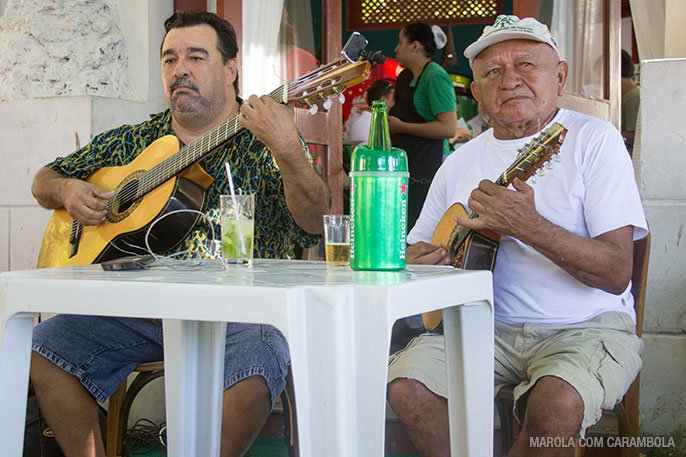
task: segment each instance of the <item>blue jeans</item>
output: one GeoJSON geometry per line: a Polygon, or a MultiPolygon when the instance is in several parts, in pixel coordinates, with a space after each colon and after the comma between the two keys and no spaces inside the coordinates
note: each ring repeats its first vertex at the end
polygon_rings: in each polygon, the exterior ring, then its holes
{"type": "MultiPolygon", "coordinates": [[[[162,325],[149,319],[121,318],[91,316],[59,315],[43,322],[34,329],[32,349],[78,379],[81,383],[98,401],[103,402],[115,391],[139,363],[163,360],[163,336],[162,325]]],[[[227,323],[227,330],[224,375],[224,390],[249,376],[258,375],[264,378],[270,390],[272,406],[284,387],[288,368],[289,352],[286,340],[280,332],[272,326],[255,324],[227,323]]]]}

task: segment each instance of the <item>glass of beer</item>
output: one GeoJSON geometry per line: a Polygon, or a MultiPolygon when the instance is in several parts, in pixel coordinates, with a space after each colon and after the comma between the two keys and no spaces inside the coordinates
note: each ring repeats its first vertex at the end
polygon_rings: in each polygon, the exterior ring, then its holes
{"type": "Polygon", "coordinates": [[[253,258],[254,224],[254,195],[220,195],[221,223],[221,234],[222,260],[225,268],[232,264],[246,264],[251,265],[253,258]]]}
{"type": "Polygon", "coordinates": [[[350,217],[347,215],[336,215],[330,214],[323,216],[324,222],[325,248],[325,253],[327,264],[331,266],[347,266],[350,262],[350,217]]]}

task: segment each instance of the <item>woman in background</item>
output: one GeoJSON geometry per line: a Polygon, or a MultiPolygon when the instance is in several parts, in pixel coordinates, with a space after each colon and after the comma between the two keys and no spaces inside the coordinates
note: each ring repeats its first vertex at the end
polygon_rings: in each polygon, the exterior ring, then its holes
{"type": "Polygon", "coordinates": [[[405,150],[408,156],[408,164],[410,173],[408,211],[408,232],[412,228],[420,213],[432,179],[442,162],[444,148],[448,154],[448,139],[463,135],[470,135],[468,131],[457,128],[456,99],[452,81],[446,71],[432,59],[437,49],[441,49],[446,44],[446,36],[438,26],[431,26],[421,23],[413,23],[400,30],[398,44],[394,51],[399,64],[405,68],[397,78],[395,93],[395,105],[389,114],[389,124],[392,145],[405,150]]]}

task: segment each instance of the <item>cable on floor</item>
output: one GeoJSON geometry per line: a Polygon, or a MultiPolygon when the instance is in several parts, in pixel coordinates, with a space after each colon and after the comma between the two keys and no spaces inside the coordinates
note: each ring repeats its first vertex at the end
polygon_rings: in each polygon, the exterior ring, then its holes
{"type": "Polygon", "coordinates": [[[166,423],[164,422],[158,425],[148,419],[141,418],[127,431],[127,435],[124,444],[125,452],[131,455],[137,455],[146,454],[156,448],[162,447],[166,447],[166,423]]]}

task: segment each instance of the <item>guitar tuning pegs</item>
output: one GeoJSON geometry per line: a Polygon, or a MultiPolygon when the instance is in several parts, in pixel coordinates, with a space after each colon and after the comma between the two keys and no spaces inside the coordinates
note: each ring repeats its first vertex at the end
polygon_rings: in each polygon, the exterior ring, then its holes
{"type": "Polygon", "coordinates": [[[543,168],[539,169],[536,173],[536,176],[544,176],[545,174],[545,172],[543,168]]]}
{"type": "Polygon", "coordinates": [[[561,162],[561,159],[559,155],[557,154],[556,154],[552,156],[552,160],[555,162],[561,162]]]}
{"type": "Polygon", "coordinates": [[[323,102],[322,106],[325,110],[329,110],[331,107],[333,103],[331,99],[332,98],[328,98],[323,102]]]}
{"type": "Polygon", "coordinates": [[[313,104],[309,105],[309,114],[311,115],[315,115],[318,111],[319,108],[317,104],[313,104]]]}
{"type": "Polygon", "coordinates": [[[546,161],[544,165],[544,168],[549,170],[553,169],[553,163],[550,161],[546,161]]]}
{"type": "Polygon", "coordinates": [[[338,94],[338,99],[341,104],[344,104],[346,99],[345,98],[344,94],[342,92],[338,94]]]}
{"type": "Polygon", "coordinates": [[[536,174],[535,174],[531,176],[530,181],[532,184],[536,184],[536,174]]]}

